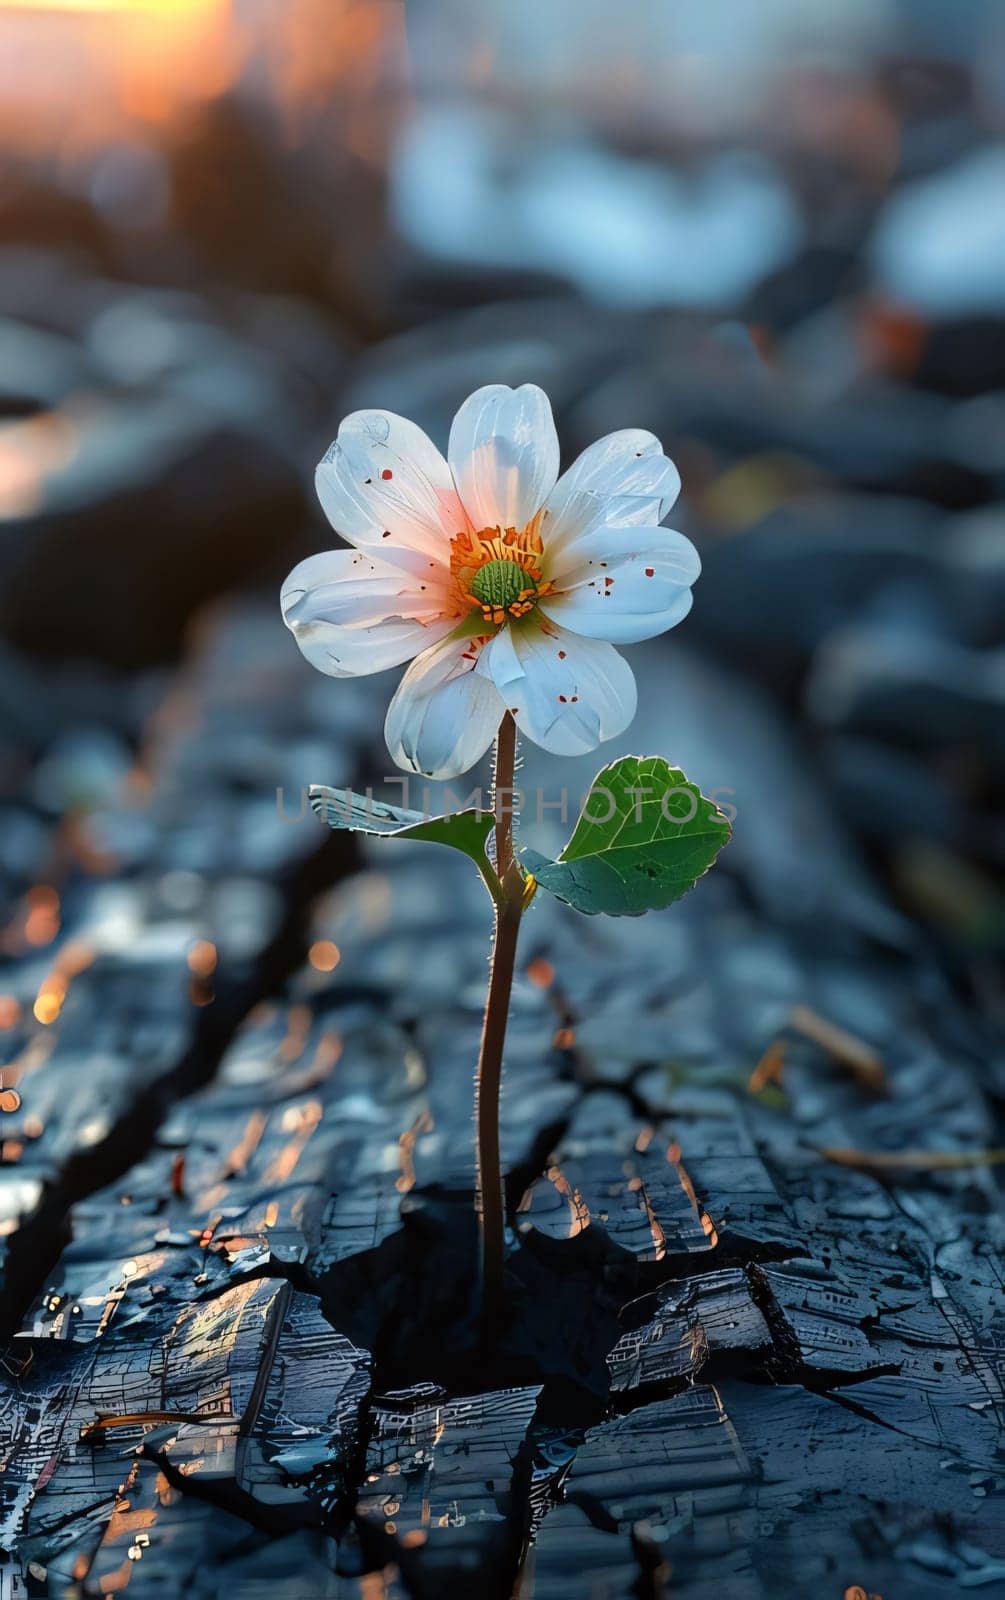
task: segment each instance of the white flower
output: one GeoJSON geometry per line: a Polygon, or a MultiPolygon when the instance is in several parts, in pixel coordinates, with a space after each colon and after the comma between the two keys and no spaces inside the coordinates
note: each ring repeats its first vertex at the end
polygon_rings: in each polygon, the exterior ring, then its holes
{"type": "Polygon", "coordinates": [[[297,565],[282,588],[282,614],[308,661],[334,678],[370,673],[412,661],[389,706],[385,728],[388,747],[399,767],[434,778],[451,778],[470,768],[486,751],[507,708],[528,738],[556,754],[578,755],[623,732],[636,713],[634,674],[613,645],[637,642],[670,629],[687,615],[701,562],[685,536],[659,525],[679,493],[680,476],[652,433],[623,430],[597,441],[559,478],[559,446],[548,397],[537,386],[480,388],[461,406],[451,427],[447,462],[417,425],[390,412],[360,411],[346,418],[316,473],[318,495],[332,525],[354,548],[321,553],[297,565]]]}

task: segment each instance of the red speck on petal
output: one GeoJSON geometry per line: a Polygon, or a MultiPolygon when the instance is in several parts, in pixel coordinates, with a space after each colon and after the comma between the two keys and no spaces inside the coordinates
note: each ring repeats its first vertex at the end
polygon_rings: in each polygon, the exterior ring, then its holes
{"type": "Polygon", "coordinates": [[[566,659],[567,653],[563,650],[558,650],[558,658],[562,660],[566,659]]]}
{"type": "Polygon", "coordinates": [[[560,703],[567,703],[567,697],[564,695],[559,695],[558,699],[560,703]]]}
{"type": "Polygon", "coordinates": [[[391,537],[391,530],[385,530],[382,534],[382,538],[386,539],[391,537]]]}
{"type": "Polygon", "coordinates": [[[578,695],[572,695],[571,698],[571,703],[577,703],[579,698],[578,695]]]}
{"type": "Polygon", "coordinates": [[[381,476],[382,480],[387,481],[393,479],[393,473],[391,469],[383,469],[381,476]]]}
{"type": "Polygon", "coordinates": [[[655,569],[648,567],[645,570],[645,575],[648,579],[655,575],[655,569]]]}

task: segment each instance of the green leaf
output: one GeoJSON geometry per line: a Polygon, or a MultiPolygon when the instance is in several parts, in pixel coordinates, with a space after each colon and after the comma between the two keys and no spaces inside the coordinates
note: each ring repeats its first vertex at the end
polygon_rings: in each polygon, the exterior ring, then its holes
{"type": "Polygon", "coordinates": [[[334,829],[344,829],[371,837],[392,837],[421,840],[449,845],[468,855],[482,868],[489,865],[486,850],[487,839],[495,824],[493,813],[468,810],[430,818],[421,812],[403,809],[348,790],[312,785],[309,790],[309,800],[314,813],[334,829]]]}
{"type": "Polygon", "coordinates": [[[522,852],[523,863],[542,888],[586,914],[635,915],[667,907],[683,896],[710,867],[732,833],[727,818],[677,769],[671,768],[663,758],[628,756],[612,763],[598,774],[570,839],[555,862],[528,849],[522,852]]]}

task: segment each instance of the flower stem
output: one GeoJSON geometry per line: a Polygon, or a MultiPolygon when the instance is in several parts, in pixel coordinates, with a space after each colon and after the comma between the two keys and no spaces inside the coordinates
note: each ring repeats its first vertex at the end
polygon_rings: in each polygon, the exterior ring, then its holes
{"type": "Polygon", "coordinates": [[[501,1309],[505,1218],[499,1140],[499,1104],[503,1054],[520,921],[525,901],[523,877],[516,864],[513,849],[513,791],[517,729],[510,713],[505,714],[496,737],[493,804],[496,819],[495,838],[496,871],[501,890],[494,906],[494,927],[489,983],[476,1079],[475,1104],[481,1235],[482,1326],[485,1339],[492,1335],[501,1309]]]}
{"type": "Polygon", "coordinates": [[[513,838],[514,782],[516,747],[516,725],[511,713],[507,712],[501,721],[496,737],[493,788],[493,808],[496,820],[495,837],[496,869],[500,882],[504,882],[513,862],[513,838]]]}

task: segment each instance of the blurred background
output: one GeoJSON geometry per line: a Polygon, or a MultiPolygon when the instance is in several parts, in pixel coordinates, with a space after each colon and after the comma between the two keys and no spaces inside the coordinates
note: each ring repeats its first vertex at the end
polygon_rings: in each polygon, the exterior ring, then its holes
{"type": "Polygon", "coordinates": [[[238,963],[269,947],[290,904],[276,885],[308,858],[317,836],[282,823],[277,787],[295,814],[301,786],[387,771],[379,730],[388,683],[332,684],[311,673],[278,621],[278,581],[300,556],[332,543],[312,493],[312,467],[348,409],[378,404],[416,418],[443,446],[453,409],[480,383],[539,381],[552,396],[566,460],[609,429],[652,427],[679,464],[686,491],[673,520],[698,542],[706,566],[688,624],[639,653],[644,707],[625,745],[663,750],[738,810],[732,866],[782,919],[848,920],[870,939],[932,949],[969,1005],[993,1016],[1005,922],[1002,899],[1005,655],[1005,9],[994,0],[621,0],[0,0],[0,875],[8,979],[2,1022],[51,1028],[77,967],[102,949],[131,950],[151,922],[184,956],[198,1002],[223,954],[238,963]],[[79,922],[89,940],[69,961],[47,954],[79,922]]]}

